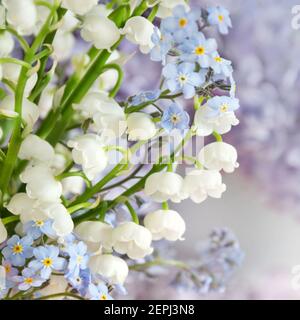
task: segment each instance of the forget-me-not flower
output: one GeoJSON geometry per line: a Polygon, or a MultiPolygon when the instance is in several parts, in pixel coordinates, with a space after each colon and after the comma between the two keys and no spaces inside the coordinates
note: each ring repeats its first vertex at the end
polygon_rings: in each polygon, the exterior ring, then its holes
{"type": "Polygon", "coordinates": [[[20,238],[19,236],[15,235],[14,236],[10,238],[7,242],[7,246],[2,250],[2,253],[5,258],[6,259],[10,261],[13,266],[15,266],[19,267],[24,265],[26,261],[26,259],[31,258],[33,255],[33,248],[30,246],[33,244],[33,240],[31,237],[27,236],[20,238]]]}
{"type": "Polygon", "coordinates": [[[206,108],[207,106],[207,111],[206,113],[207,117],[215,117],[225,112],[229,112],[237,110],[239,107],[239,100],[235,98],[233,98],[226,96],[215,96],[207,101],[206,108]]]}
{"type": "Polygon", "coordinates": [[[69,263],[67,268],[68,272],[68,276],[78,277],[80,270],[88,269],[87,268],[88,266],[89,256],[87,253],[87,247],[85,243],[81,241],[68,247],[67,252],[70,258],[69,259],[69,263]]]}
{"type": "Polygon", "coordinates": [[[162,92],[158,89],[156,90],[143,92],[139,94],[132,97],[130,104],[132,106],[137,106],[148,102],[157,100],[159,97],[161,93],[162,92]]]}
{"type": "Polygon", "coordinates": [[[154,32],[152,36],[152,41],[154,45],[152,49],[150,54],[151,60],[156,61],[161,61],[164,66],[166,63],[167,56],[170,50],[172,49],[173,45],[173,37],[168,33],[161,33],[159,29],[155,26],[154,32]]]}
{"type": "Polygon", "coordinates": [[[184,39],[189,38],[191,34],[192,34],[198,30],[198,26],[197,21],[200,17],[200,12],[197,10],[187,11],[184,5],[180,5],[175,7],[173,11],[173,16],[167,18],[162,20],[161,25],[161,29],[162,33],[166,34],[168,33],[172,35],[178,43],[184,39]]]}
{"type": "Polygon", "coordinates": [[[221,74],[225,76],[226,77],[230,77],[232,74],[233,70],[231,61],[223,58],[219,55],[217,51],[216,51],[212,53],[211,57],[211,61],[210,65],[213,70],[214,70],[215,74],[221,74]]]}
{"type": "Polygon", "coordinates": [[[190,118],[187,112],[185,111],[179,106],[175,103],[173,103],[166,109],[162,117],[161,122],[161,127],[165,129],[167,132],[171,132],[174,129],[184,130],[189,128],[189,124],[190,118]]]}
{"type": "Polygon", "coordinates": [[[191,63],[183,63],[178,65],[169,63],[171,64],[166,65],[163,70],[163,74],[166,79],[166,85],[169,90],[173,93],[182,91],[185,98],[189,99],[194,97],[196,93],[196,88],[202,85],[205,81],[205,74],[202,72],[195,72],[195,64],[191,63]]]}
{"type": "Polygon", "coordinates": [[[208,17],[207,19],[209,24],[218,26],[219,32],[222,34],[228,34],[228,29],[232,27],[232,25],[229,13],[224,7],[218,6],[216,7],[208,8],[208,17]]]}
{"type": "Polygon", "coordinates": [[[84,269],[86,270],[80,270],[79,274],[77,276],[71,275],[67,277],[68,282],[70,283],[72,287],[78,291],[82,296],[85,296],[91,282],[91,274],[89,269],[84,269]]]}
{"type": "Polygon", "coordinates": [[[113,300],[113,299],[109,294],[108,289],[105,284],[104,284],[101,283],[96,286],[95,284],[90,284],[89,288],[89,292],[90,300],[113,300]]]}
{"type": "Polygon", "coordinates": [[[11,280],[13,279],[12,278],[18,274],[18,270],[12,266],[11,262],[9,260],[5,260],[3,261],[2,262],[2,266],[4,267],[6,275],[6,288],[13,288],[15,286],[15,282],[11,280]]]}
{"type": "Polygon", "coordinates": [[[18,285],[18,289],[22,291],[24,291],[28,290],[33,287],[36,288],[36,287],[40,287],[45,281],[45,279],[43,279],[38,275],[37,275],[35,271],[29,268],[26,268],[22,270],[22,275],[20,276],[14,276],[13,279],[18,285]]]}
{"type": "Polygon", "coordinates": [[[49,278],[51,274],[52,270],[59,271],[63,271],[63,268],[64,270],[66,264],[66,260],[63,258],[59,257],[59,249],[56,247],[52,245],[48,245],[44,246],[40,246],[34,249],[33,252],[35,258],[37,258],[29,263],[29,267],[35,270],[36,271],[40,271],[41,277],[44,279],[49,279],[49,278]]]}
{"type": "Polygon", "coordinates": [[[24,231],[27,235],[32,237],[35,240],[39,238],[43,235],[47,235],[52,238],[56,235],[55,232],[52,227],[53,222],[54,221],[50,219],[45,221],[43,220],[39,220],[31,221],[27,222],[24,226],[24,231]]]}
{"type": "Polygon", "coordinates": [[[211,59],[212,55],[217,49],[217,43],[215,39],[209,38],[211,39],[206,39],[202,32],[198,32],[198,33],[194,35],[191,39],[185,41],[179,48],[183,53],[181,57],[182,61],[191,61],[198,62],[202,68],[208,68],[211,64],[211,59]]]}

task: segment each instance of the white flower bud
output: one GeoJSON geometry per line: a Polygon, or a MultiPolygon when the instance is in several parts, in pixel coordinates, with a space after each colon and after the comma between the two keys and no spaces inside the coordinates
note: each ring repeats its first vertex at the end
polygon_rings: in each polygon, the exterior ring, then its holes
{"type": "Polygon", "coordinates": [[[182,237],[186,229],[184,220],[182,218],[176,211],[172,210],[158,210],[151,213],[147,214],[144,220],[144,224],[147,229],[151,231],[153,240],[158,240],[165,239],[171,241],[184,240],[182,237]]]}
{"type": "Polygon", "coordinates": [[[121,31],[121,34],[125,35],[128,40],[133,43],[139,45],[140,51],[145,54],[148,54],[153,47],[154,45],[151,39],[154,32],[154,26],[150,21],[143,17],[137,16],[138,17],[133,17],[129,19],[126,23],[124,27],[121,31]]]}
{"type": "Polygon", "coordinates": [[[101,247],[107,250],[111,250],[112,246],[112,231],[113,229],[111,225],[98,221],[86,221],[81,223],[75,228],[74,233],[82,240],[89,245],[90,245],[97,250],[101,247]]]}
{"type": "Polygon", "coordinates": [[[90,11],[93,7],[97,5],[98,1],[99,0],[62,0],[62,7],[63,7],[70,10],[74,13],[80,15],[84,15],[90,11]]]}
{"type": "Polygon", "coordinates": [[[134,259],[139,259],[143,258],[147,255],[151,254],[153,252],[153,248],[151,247],[152,237],[151,233],[148,229],[133,222],[126,222],[121,224],[116,228],[112,231],[112,237],[113,247],[115,251],[121,254],[127,254],[129,258],[134,259]]]}
{"type": "Polygon", "coordinates": [[[207,168],[213,170],[219,170],[217,171],[223,170],[228,173],[232,173],[239,165],[237,162],[237,152],[235,148],[231,145],[223,142],[214,142],[203,147],[198,156],[198,160],[207,168]]]}
{"type": "Polygon", "coordinates": [[[179,175],[175,173],[171,172],[158,172],[149,176],[146,181],[144,190],[145,194],[151,197],[154,201],[159,202],[164,202],[170,200],[176,203],[180,202],[188,196],[183,192],[183,178],[179,175]]]}
{"type": "Polygon", "coordinates": [[[120,36],[120,32],[115,23],[107,17],[103,16],[91,15],[87,15],[82,26],[81,35],[84,40],[88,42],[92,42],[94,46],[98,49],[105,49],[110,50],[111,47],[119,40],[120,36]]]}
{"type": "Polygon", "coordinates": [[[75,43],[75,39],[74,35],[70,32],[66,32],[59,30],[58,30],[55,36],[53,43],[53,48],[54,50],[53,55],[54,59],[58,61],[58,62],[62,62],[69,59],[72,56],[73,50],[75,43]]]}
{"type": "Polygon", "coordinates": [[[7,11],[7,15],[6,16],[7,22],[15,28],[19,34],[24,35],[28,35],[32,34],[36,24],[37,20],[37,12],[36,7],[33,0],[3,0],[2,3],[6,7],[7,11]]]}
{"type": "Polygon", "coordinates": [[[92,180],[107,167],[108,161],[107,153],[103,150],[103,144],[99,136],[92,134],[84,134],[86,135],[79,136],[74,139],[68,142],[68,146],[72,148],[72,155],[73,159],[76,164],[82,165],[83,170],[89,180],[92,180]]]}
{"type": "Polygon", "coordinates": [[[170,16],[172,16],[173,12],[173,10],[176,6],[181,5],[185,6],[185,7],[188,11],[190,8],[186,2],[185,0],[171,0],[173,1],[167,0],[161,0],[159,4],[159,8],[157,14],[158,17],[164,19],[170,16]]]}
{"type": "Polygon", "coordinates": [[[184,189],[185,191],[195,203],[200,203],[204,201],[209,196],[215,198],[219,198],[223,195],[221,194],[226,191],[226,185],[222,183],[222,177],[218,170],[194,170],[189,172],[185,178],[184,183],[184,189]]]}
{"type": "MultiPolygon", "coordinates": [[[[14,85],[17,85],[19,77],[21,70],[21,66],[13,63],[4,63],[3,65],[2,63],[3,73],[3,78],[10,80],[14,85]]],[[[28,97],[29,96],[37,81],[38,77],[37,73],[32,74],[27,81],[24,92],[24,97],[28,97]]],[[[11,90],[10,87],[9,90],[11,90]]]]}
{"type": "Polygon", "coordinates": [[[145,113],[137,112],[136,113],[132,113],[127,117],[128,135],[129,135],[128,140],[132,141],[143,140],[147,140],[153,138],[157,132],[157,129],[154,122],[152,120],[151,116],[145,113]]]}
{"type": "Polygon", "coordinates": [[[0,27],[4,29],[5,29],[6,12],[6,10],[4,6],[0,5],[0,27]]]}
{"type": "Polygon", "coordinates": [[[100,255],[92,256],[89,262],[89,267],[93,274],[98,274],[107,279],[110,283],[115,284],[119,284],[123,285],[128,275],[129,271],[128,267],[125,261],[118,257],[109,254],[100,255]]]}
{"type": "Polygon", "coordinates": [[[12,36],[9,32],[8,32],[5,31],[0,33],[0,57],[6,57],[10,55],[14,48],[14,40],[12,36]]]}
{"type": "Polygon", "coordinates": [[[85,183],[83,178],[79,176],[73,176],[65,178],[60,182],[62,182],[63,190],[63,194],[66,196],[70,194],[78,195],[82,193],[84,191],[85,183]]]}
{"type": "Polygon", "coordinates": [[[37,199],[41,201],[48,202],[60,202],[60,197],[62,193],[62,186],[60,182],[56,180],[51,170],[48,166],[40,164],[36,166],[27,166],[23,173],[20,176],[20,180],[24,183],[26,183],[26,191],[29,197],[33,199],[37,199]]]}
{"type": "MultiPolygon", "coordinates": [[[[27,126],[27,127],[31,129],[28,131],[31,131],[34,125],[38,119],[39,117],[39,111],[37,106],[32,102],[25,98],[23,99],[22,108],[22,117],[27,126]]],[[[0,112],[8,115],[15,116],[17,115],[14,110],[15,104],[15,97],[11,95],[7,95],[0,103],[0,112]]]]}
{"type": "Polygon", "coordinates": [[[205,109],[201,108],[201,109],[197,110],[195,114],[195,116],[194,123],[197,131],[196,132],[198,136],[207,136],[211,134],[215,131],[220,134],[224,134],[230,131],[232,126],[235,126],[239,124],[239,120],[235,116],[234,112],[228,112],[222,113],[218,116],[209,118],[204,115],[206,114],[205,109]]]}
{"type": "Polygon", "coordinates": [[[38,162],[42,162],[51,164],[54,160],[55,154],[53,147],[46,141],[35,135],[31,134],[30,134],[22,142],[18,156],[21,160],[30,160],[34,162],[34,163],[38,162]]]}
{"type": "Polygon", "coordinates": [[[0,218],[0,244],[4,242],[7,238],[7,231],[4,225],[1,220],[0,218]]]}
{"type": "Polygon", "coordinates": [[[123,108],[121,108],[115,100],[111,98],[104,92],[91,92],[77,105],[73,105],[74,109],[81,111],[82,115],[87,119],[94,119],[94,124],[95,130],[100,133],[104,136],[113,138],[122,136],[125,131],[126,131],[127,125],[125,118],[125,114],[123,108]]]}

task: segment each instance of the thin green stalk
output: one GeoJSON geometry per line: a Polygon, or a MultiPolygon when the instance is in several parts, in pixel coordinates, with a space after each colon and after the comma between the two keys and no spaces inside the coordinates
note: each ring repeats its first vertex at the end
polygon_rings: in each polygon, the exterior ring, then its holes
{"type": "Polygon", "coordinates": [[[126,201],[125,204],[127,207],[131,215],[132,219],[133,222],[137,224],[139,224],[139,220],[138,216],[136,212],[132,206],[129,201],[126,201]]]}
{"type": "Polygon", "coordinates": [[[58,293],[50,295],[44,296],[34,299],[35,300],[45,300],[61,297],[70,297],[74,298],[78,300],[86,300],[80,296],[77,295],[72,293],[66,292],[61,292],[63,293],[58,293]]]}

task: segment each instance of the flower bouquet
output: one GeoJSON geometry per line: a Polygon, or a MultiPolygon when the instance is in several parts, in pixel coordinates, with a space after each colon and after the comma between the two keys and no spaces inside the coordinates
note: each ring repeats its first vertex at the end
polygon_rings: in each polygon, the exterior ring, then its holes
{"type": "MultiPolygon", "coordinates": [[[[228,11],[221,7],[191,9],[185,0],[164,1],[122,1],[114,0],[101,3],[97,0],[3,0],[0,9],[0,237],[0,298],[9,300],[40,299],[76,299],[106,300],[126,292],[126,279],[130,273],[140,272],[147,276],[153,267],[170,267],[178,270],[172,285],[184,284],[201,292],[223,288],[224,282],[241,260],[242,254],[236,238],[227,230],[214,230],[199,262],[194,265],[163,257],[162,243],[183,240],[185,229],[184,214],[168,208],[171,202],[177,203],[188,198],[197,203],[202,203],[207,197],[220,198],[226,187],[222,180],[221,170],[231,174],[238,166],[236,149],[224,142],[222,136],[239,123],[234,112],[239,107],[231,62],[218,54],[216,40],[204,35],[206,28],[216,27],[222,35],[232,26],[228,11]],[[161,77],[154,89],[125,97],[120,93],[126,63],[136,55],[122,52],[124,40],[137,46],[139,51],[161,66],[161,77]],[[184,177],[176,172],[180,164],[185,164],[186,172],[184,177]],[[204,143],[204,137],[208,137],[208,143],[204,143]]],[[[141,67],[137,72],[146,77],[141,67]]]]}

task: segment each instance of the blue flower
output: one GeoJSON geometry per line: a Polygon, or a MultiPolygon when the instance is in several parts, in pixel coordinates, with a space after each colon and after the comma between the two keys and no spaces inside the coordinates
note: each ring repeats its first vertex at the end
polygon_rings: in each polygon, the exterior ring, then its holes
{"type": "Polygon", "coordinates": [[[33,255],[33,249],[31,246],[33,242],[33,241],[32,237],[26,236],[20,239],[20,237],[16,235],[12,236],[7,242],[7,246],[2,250],[2,253],[5,258],[6,259],[10,261],[13,266],[23,266],[28,258],[31,258],[33,255]]]}
{"type": "Polygon", "coordinates": [[[36,220],[34,221],[30,221],[25,224],[23,228],[24,228],[24,232],[29,236],[30,236],[35,240],[39,238],[44,234],[45,234],[52,238],[55,237],[55,232],[52,227],[53,221],[54,220],[45,220],[47,221],[40,220],[36,220]]]}
{"type": "Polygon", "coordinates": [[[83,242],[79,242],[76,244],[70,245],[67,250],[67,252],[70,258],[69,263],[67,268],[68,272],[67,277],[77,277],[79,274],[80,270],[82,270],[87,269],[88,259],[89,261],[89,256],[87,253],[87,247],[83,242]]]}
{"type": "Polygon", "coordinates": [[[167,34],[171,34],[178,43],[185,39],[198,30],[198,26],[197,21],[200,17],[200,13],[198,10],[194,10],[187,12],[185,6],[181,5],[175,7],[173,11],[173,16],[169,17],[161,21],[161,27],[162,33],[167,34]]]}
{"type": "Polygon", "coordinates": [[[189,99],[194,97],[196,93],[196,88],[202,85],[205,81],[205,74],[202,72],[194,72],[195,68],[195,65],[191,63],[183,63],[178,65],[169,63],[163,70],[163,74],[166,79],[166,85],[169,90],[173,93],[182,91],[185,98],[189,99]]]}
{"type": "Polygon", "coordinates": [[[97,286],[93,284],[90,284],[89,288],[89,292],[90,300],[113,300],[113,298],[109,295],[108,290],[108,289],[103,283],[97,285],[97,286]]]}
{"type": "Polygon", "coordinates": [[[213,54],[212,52],[212,59],[210,65],[211,67],[217,75],[221,74],[225,76],[226,77],[230,77],[232,74],[233,70],[231,61],[225,59],[221,57],[220,56],[216,50],[213,54]]]}
{"type": "Polygon", "coordinates": [[[198,62],[202,68],[207,68],[211,65],[211,61],[212,55],[217,49],[217,43],[215,39],[209,38],[211,39],[206,39],[203,33],[199,32],[192,36],[191,39],[185,41],[179,48],[182,52],[181,60],[186,61],[194,62],[198,62]]]}
{"type": "Polygon", "coordinates": [[[164,66],[166,63],[166,59],[169,52],[172,48],[173,46],[173,39],[171,35],[169,33],[163,34],[160,31],[157,27],[155,27],[154,32],[152,36],[152,41],[154,45],[154,46],[151,51],[150,55],[152,60],[155,61],[161,61],[164,66]]]}
{"type": "Polygon", "coordinates": [[[188,128],[190,119],[188,113],[186,112],[180,107],[175,103],[172,103],[165,111],[162,117],[161,122],[161,127],[165,129],[167,132],[171,132],[174,129],[184,130],[188,128]]]}
{"type": "Polygon", "coordinates": [[[217,96],[213,98],[208,100],[206,105],[207,109],[206,113],[207,117],[215,117],[225,112],[236,111],[239,107],[239,101],[238,99],[225,96],[217,96]]]}
{"type": "Polygon", "coordinates": [[[52,270],[58,271],[62,271],[65,267],[67,261],[63,258],[59,257],[59,249],[56,247],[52,245],[45,245],[47,246],[42,246],[38,247],[33,250],[34,258],[35,256],[36,260],[34,260],[29,263],[29,267],[35,270],[36,271],[40,271],[41,276],[43,279],[47,279],[50,277],[52,270]]]}
{"type": "Polygon", "coordinates": [[[45,279],[43,279],[38,275],[37,275],[35,271],[29,268],[25,268],[22,272],[22,276],[17,276],[13,277],[13,280],[18,283],[18,289],[22,291],[26,291],[33,287],[36,288],[36,287],[40,287],[45,281],[45,279]]]}
{"type": "Polygon", "coordinates": [[[137,106],[148,102],[157,100],[159,97],[161,93],[162,92],[158,89],[156,90],[143,92],[133,97],[130,104],[133,106],[137,106]]]}
{"type": "Polygon", "coordinates": [[[65,237],[60,239],[60,250],[63,256],[67,256],[68,254],[67,252],[69,247],[73,245],[76,239],[76,237],[75,235],[71,233],[65,237]]]}
{"type": "Polygon", "coordinates": [[[220,33],[223,34],[228,34],[228,28],[232,28],[232,25],[229,13],[224,7],[218,6],[217,7],[213,7],[208,9],[208,16],[207,20],[210,25],[217,25],[220,33]]]}
{"type": "Polygon", "coordinates": [[[71,276],[67,277],[68,282],[70,283],[72,287],[78,291],[82,296],[85,296],[91,282],[91,275],[89,269],[84,269],[86,270],[80,270],[79,275],[75,276],[71,276]]]}
{"type": "Polygon", "coordinates": [[[3,262],[2,260],[2,265],[5,269],[6,275],[6,288],[13,288],[15,286],[15,282],[11,279],[15,276],[18,275],[18,270],[12,266],[11,262],[8,260],[4,260],[3,262]]]}

